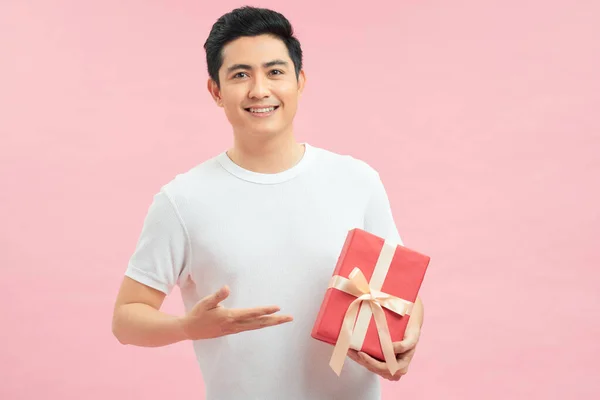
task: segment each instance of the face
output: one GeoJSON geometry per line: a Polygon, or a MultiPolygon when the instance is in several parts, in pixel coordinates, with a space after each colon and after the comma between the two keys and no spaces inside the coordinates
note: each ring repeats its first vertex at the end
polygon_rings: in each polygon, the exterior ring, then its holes
{"type": "Polygon", "coordinates": [[[303,71],[297,79],[292,60],[284,43],[277,38],[267,35],[252,37],[242,37],[226,45],[222,51],[223,63],[219,71],[220,89],[210,78],[208,84],[210,92],[218,105],[224,108],[227,117],[237,135],[265,138],[292,132],[292,123],[297,109],[298,101],[303,89],[305,80],[303,71]]]}

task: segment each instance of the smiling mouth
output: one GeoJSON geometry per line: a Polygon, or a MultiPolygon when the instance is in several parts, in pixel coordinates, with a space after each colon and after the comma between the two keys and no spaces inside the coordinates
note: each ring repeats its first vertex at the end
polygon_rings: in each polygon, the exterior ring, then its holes
{"type": "Polygon", "coordinates": [[[260,108],[256,107],[246,108],[244,109],[252,114],[261,115],[265,115],[271,113],[280,107],[278,106],[271,106],[267,107],[262,107],[260,108]]]}

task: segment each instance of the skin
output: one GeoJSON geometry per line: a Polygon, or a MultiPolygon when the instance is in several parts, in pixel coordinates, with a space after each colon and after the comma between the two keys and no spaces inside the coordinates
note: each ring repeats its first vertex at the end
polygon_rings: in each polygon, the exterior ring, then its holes
{"type": "MultiPolygon", "coordinates": [[[[304,153],[304,146],[294,139],[293,122],[306,81],[304,70],[296,75],[293,63],[283,42],[269,35],[242,37],[226,45],[223,49],[223,63],[219,71],[219,83],[209,79],[206,87],[217,105],[221,107],[232,127],[234,140],[233,147],[226,152],[232,161],[244,168],[258,173],[277,173],[290,168],[300,160],[304,153]],[[269,117],[258,117],[248,112],[249,107],[279,106],[269,117]]],[[[238,333],[249,330],[262,329],[293,321],[291,316],[278,314],[279,307],[274,305],[245,309],[227,309],[220,304],[231,294],[227,285],[199,301],[189,312],[182,316],[169,315],[160,310],[166,295],[125,276],[119,291],[113,315],[113,333],[121,343],[149,347],[163,346],[186,340],[196,340],[238,333]]],[[[423,318],[423,303],[417,298],[403,341],[393,344],[403,369],[391,377],[384,364],[364,354],[351,350],[348,357],[371,371],[389,380],[397,380],[406,373],[418,342],[423,318]]]]}
{"type": "Polygon", "coordinates": [[[394,349],[401,368],[393,376],[386,367],[386,364],[377,360],[365,353],[356,351],[351,349],[348,354],[351,359],[356,362],[385,379],[392,381],[398,381],[403,376],[408,373],[409,366],[414,356],[417,345],[419,341],[424,312],[421,299],[417,298],[413,312],[410,318],[402,341],[394,343],[394,349]]]}
{"type": "Polygon", "coordinates": [[[237,164],[252,171],[262,173],[276,173],[288,169],[298,162],[303,155],[304,147],[294,139],[293,122],[307,78],[303,70],[296,76],[293,62],[289,56],[286,46],[281,40],[268,35],[252,37],[242,37],[226,45],[223,50],[223,64],[219,72],[219,85],[211,79],[208,80],[208,89],[216,104],[224,109],[225,114],[233,129],[234,145],[228,152],[229,157],[237,164]],[[272,116],[265,118],[258,118],[245,110],[250,107],[256,107],[266,105],[275,105],[279,106],[272,116]]]}

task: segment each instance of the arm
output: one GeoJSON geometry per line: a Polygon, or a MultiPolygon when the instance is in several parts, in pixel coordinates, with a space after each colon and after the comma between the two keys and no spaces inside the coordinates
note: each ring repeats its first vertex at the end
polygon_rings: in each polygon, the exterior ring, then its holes
{"type": "Polygon", "coordinates": [[[407,331],[412,330],[416,330],[420,332],[424,319],[424,307],[420,296],[418,296],[415,302],[409,321],[407,327],[407,331]]]}
{"type": "Polygon", "coordinates": [[[156,195],[145,220],[143,229],[135,251],[130,261],[115,304],[112,325],[113,333],[120,343],[148,347],[164,346],[185,340],[197,340],[210,338],[277,325],[292,321],[291,317],[286,315],[272,315],[280,311],[278,306],[266,306],[247,309],[228,309],[219,304],[229,296],[229,289],[225,286],[201,299],[184,316],[178,317],[159,311],[165,298],[178,281],[184,277],[189,266],[190,252],[188,235],[182,220],[167,195],[162,192],[156,195]]]}
{"type": "Polygon", "coordinates": [[[229,288],[225,286],[200,300],[188,313],[181,317],[173,316],[159,311],[165,294],[126,277],[122,285],[117,301],[113,318],[113,333],[122,344],[130,344],[147,347],[155,347],[164,346],[184,340],[197,340],[206,339],[279,325],[292,321],[292,316],[276,314],[281,308],[275,306],[267,306],[244,309],[231,309],[223,307],[220,303],[229,296],[229,288]]]}
{"type": "Polygon", "coordinates": [[[169,345],[186,339],[182,318],[164,313],[159,310],[166,296],[164,293],[136,281],[126,276],[122,283],[115,305],[112,323],[112,332],[120,343],[146,347],[155,347],[169,345]]]}
{"type": "Polygon", "coordinates": [[[155,195],[153,201],[148,210],[135,250],[132,255],[117,297],[113,315],[112,328],[113,333],[120,343],[149,347],[163,346],[185,340],[181,318],[161,312],[160,308],[166,296],[177,283],[189,259],[187,232],[180,217],[168,195],[162,191],[155,195]]]}
{"type": "MultiPolygon", "coordinates": [[[[397,228],[392,211],[387,192],[379,175],[376,171],[373,171],[373,185],[371,197],[365,213],[365,230],[384,238],[392,240],[401,245],[403,242],[397,228]]],[[[409,321],[406,332],[419,332],[423,323],[424,315],[424,310],[421,298],[417,296],[409,321]]]]}
{"type": "MultiPolygon", "coordinates": [[[[350,350],[349,357],[366,368],[386,379],[396,381],[408,372],[408,368],[413,356],[419,339],[424,317],[424,310],[421,298],[417,297],[402,341],[394,343],[394,349],[401,368],[393,377],[388,370],[386,364],[375,359],[364,353],[350,350]]],[[[365,213],[365,230],[379,236],[393,241],[398,244],[404,245],[398,231],[393,216],[388,196],[378,173],[374,172],[373,187],[371,197],[365,213]]]]}

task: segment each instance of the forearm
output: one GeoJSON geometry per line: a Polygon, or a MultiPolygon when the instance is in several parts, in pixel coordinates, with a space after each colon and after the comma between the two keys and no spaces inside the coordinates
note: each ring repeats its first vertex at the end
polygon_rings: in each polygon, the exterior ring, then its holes
{"type": "Polygon", "coordinates": [[[182,341],[187,339],[183,329],[180,317],[173,316],[157,310],[146,304],[140,303],[132,303],[119,306],[114,314],[112,327],[113,333],[120,343],[146,347],[159,347],[168,345],[182,341]]]}
{"type": "Polygon", "coordinates": [[[407,329],[416,329],[420,331],[421,327],[423,323],[424,315],[424,309],[422,301],[420,297],[417,297],[409,319],[407,329]]]}

